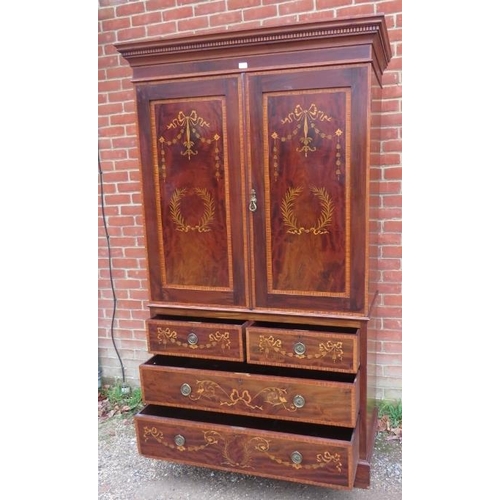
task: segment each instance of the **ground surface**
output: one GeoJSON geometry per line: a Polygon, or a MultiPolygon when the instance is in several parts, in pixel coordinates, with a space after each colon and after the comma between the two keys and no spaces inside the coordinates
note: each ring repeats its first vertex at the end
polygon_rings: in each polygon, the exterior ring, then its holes
{"type": "Polygon", "coordinates": [[[296,500],[398,500],[402,498],[402,440],[393,434],[385,432],[379,432],[376,439],[372,468],[372,484],[369,490],[340,491],[282,481],[272,480],[178,464],[144,458],[137,451],[133,417],[115,416],[111,418],[99,418],[98,467],[98,482],[99,500],[296,500]]]}

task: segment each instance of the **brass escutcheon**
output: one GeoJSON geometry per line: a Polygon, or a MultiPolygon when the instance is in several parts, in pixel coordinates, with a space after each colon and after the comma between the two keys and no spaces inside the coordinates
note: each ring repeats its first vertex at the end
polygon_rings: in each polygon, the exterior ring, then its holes
{"type": "Polygon", "coordinates": [[[196,345],[198,342],[198,337],[194,332],[190,332],[187,337],[187,340],[188,344],[192,345],[196,345]]]}
{"type": "Polygon", "coordinates": [[[174,437],[174,441],[176,445],[180,447],[185,445],[185,438],[181,435],[179,434],[174,437]]]}
{"type": "Polygon", "coordinates": [[[295,451],[291,453],[290,457],[292,462],[296,464],[300,464],[301,463],[303,458],[300,452],[296,451],[295,451]]]}
{"type": "Polygon", "coordinates": [[[191,390],[192,390],[189,384],[185,383],[184,382],[181,386],[180,391],[183,396],[188,396],[191,394],[191,390]]]}
{"type": "Polygon", "coordinates": [[[296,342],[294,345],[294,350],[295,354],[300,355],[304,355],[306,351],[306,345],[301,342],[296,342]]]}
{"type": "Polygon", "coordinates": [[[294,405],[298,408],[300,408],[304,407],[305,403],[305,398],[301,395],[296,395],[293,399],[293,401],[294,405]]]}

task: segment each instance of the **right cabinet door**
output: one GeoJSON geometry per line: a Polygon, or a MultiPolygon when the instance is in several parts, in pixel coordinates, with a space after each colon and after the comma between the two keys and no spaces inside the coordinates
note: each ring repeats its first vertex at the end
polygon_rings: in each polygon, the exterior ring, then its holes
{"type": "Polygon", "coordinates": [[[368,114],[369,70],[367,64],[354,67],[311,69],[254,73],[248,75],[247,107],[250,136],[248,154],[250,161],[249,190],[254,189],[258,207],[251,215],[253,294],[256,309],[295,309],[299,311],[363,312],[366,306],[367,226],[367,165],[369,154],[368,114]]]}

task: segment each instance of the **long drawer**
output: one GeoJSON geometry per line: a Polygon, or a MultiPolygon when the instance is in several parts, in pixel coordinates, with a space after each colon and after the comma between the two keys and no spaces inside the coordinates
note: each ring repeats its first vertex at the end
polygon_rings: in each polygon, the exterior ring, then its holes
{"type": "Polygon", "coordinates": [[[243,337],[243,322],[231,321],[223,321],[211,322],[203,320],[183,319],[155,319],[147,319],[147,336],[149,352],[156,354],[166,354],[175,356],[194,357],[209,359],[223,359],[239,361],[244,360],[243,337]]]}
{"type": "Polygon", "coordinates": [[[251,372],[240,373],[238,369],[249,369],[248,366],[224,362],[211,362],[211,366],[218,369],[206,369],[207,363],[196,360],[155,356],[140,366],[143,397],[145,403],[228,413],[341,426],[354,428],[359,410],[359,388],[358,377],[353,375],[344,376],[344,381],[339,381],[339,374],[303,371],[254,366],[251,372]],[[309,378],[311,373],[323,378],[309,378]]]}
{"type": "Polygon", "coordinates": [[[295,367],[299,368],[352,373],[356,373],[359,367],[360,361],[359,339],[358,330],[354,328],[342,328],[312,327],[305,329],[301,325],[281,327],[270,327],[265,324],[255,323],[246,328],[246,340],[247,362],[266,365],[295,367]]]}
{"type": "Polygon", "coordinates": [[[306,425],[235,416],[230,419],[231,426],[222,424],[228,419],[226,415],[148,405],[135,417],[136,431],[139,452],[145,457],[210,468],[339,489],[352,489],[359,459],[359,429],[341,429],[310,424],[306,425]]]}

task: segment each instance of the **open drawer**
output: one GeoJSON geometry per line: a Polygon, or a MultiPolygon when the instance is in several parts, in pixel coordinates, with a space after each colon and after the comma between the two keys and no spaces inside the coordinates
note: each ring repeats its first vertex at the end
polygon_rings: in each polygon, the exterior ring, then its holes
{"type": "Polygon", "coordinates": [[[207,359],[225,359],[237,361],[243,361],[244,357],[243,338],[243,330],[244,322],[220,319],[213,321],[203,319],[175,317],[160,317],[147,320],[147,331],[148,349],[150,353],[189,357],[197,357],[207,359]]]}
{"type": "Polygon", "coordinates": [[[210,468],[339,489],[352,489],[358,462],[359,428],[351,429],[259,419],[148,405],[135,418],[136,431],[139,452],[146,457],[210,468]]]}
{"type": "Polygon", "coordinates": [[[357,420],[360,395],[359,376],[350,374],[340,374],[263,366],[252,366],[222,361],[205,361],[194,359],[155,356],[140,366],[141,384],[145,403],[268,418],[299,421],[354,428],[357,420]]]}

